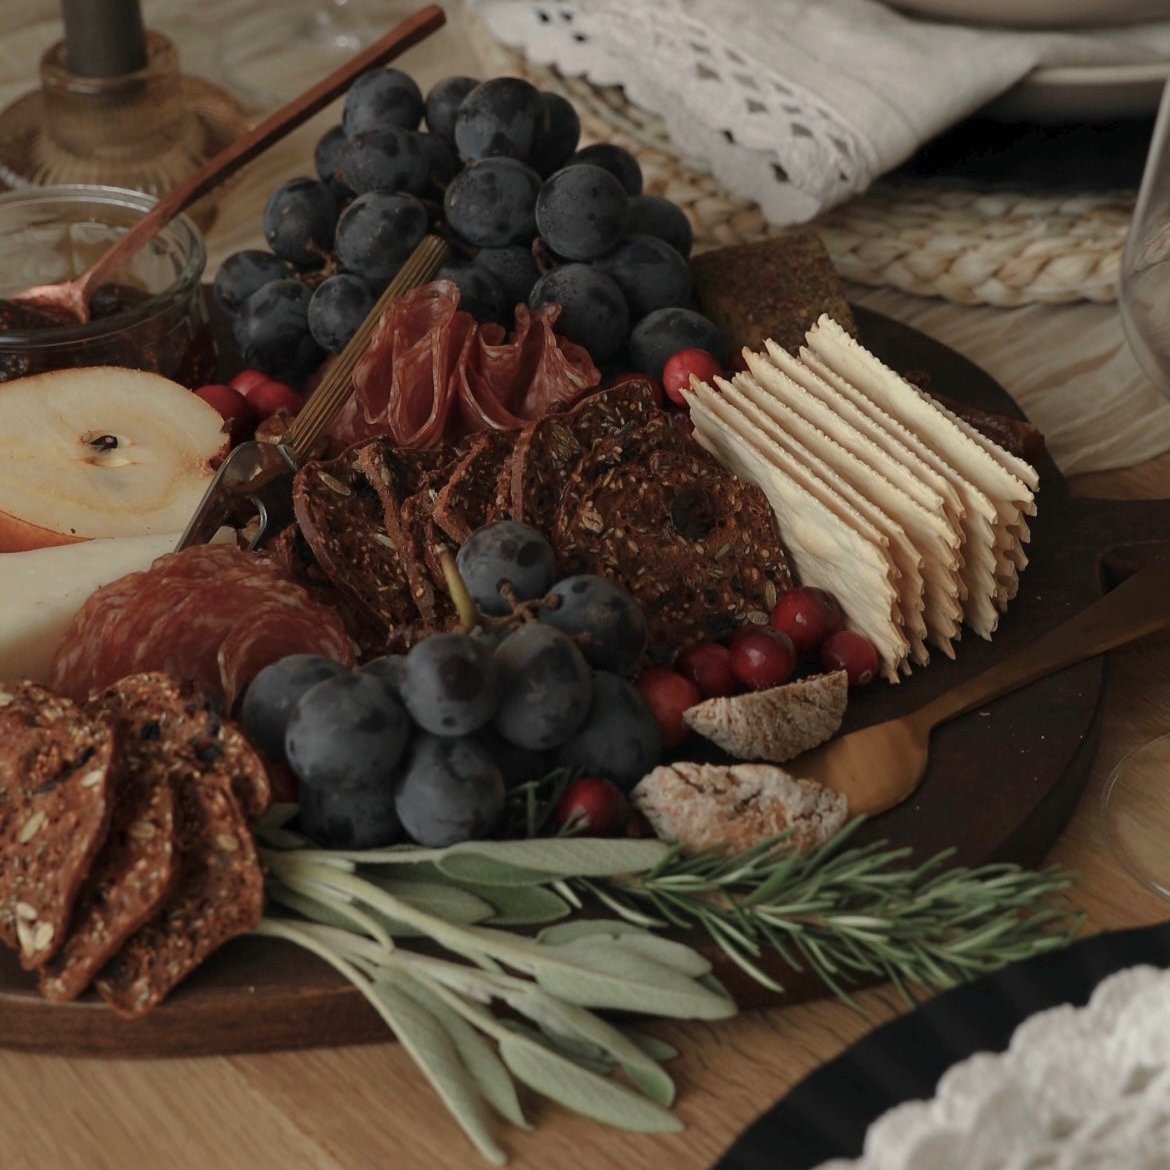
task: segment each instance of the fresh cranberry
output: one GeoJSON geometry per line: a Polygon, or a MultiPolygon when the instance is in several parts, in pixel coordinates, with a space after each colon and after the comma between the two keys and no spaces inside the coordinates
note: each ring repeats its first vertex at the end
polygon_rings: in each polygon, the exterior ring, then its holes
{"type": "Polygon", "coordinates": [[[816,652],[828,636],[844,628],[845,615],[837,600],[825,590],[811,586],[802,586],[791,591],[779,598],[772,610],[770,621],[772,627],[788,635],[799,654],[816,652]]]}
{"type": "Polygon", "coordinates": [[[797,655],[791,639],[785,634],[764,626],[752,626],[740,630],[733,636],[730,648],[730,665],[735,678],[744,685],[754,690],[761,690],[780,685],[788,681],[796,668],[797,655]]]}
{"type": "Polygon", "coordinates": [[[228,432],[233,441],[237,441],[251,431],[257,421],[253,407],[243,395],[228,385],[211,384],[195,389],[195,394],[217,410],[228,425],[228,432]]]}
{"type": "Polygon", "coordinates": [[[849,688],[856,688],[864,686],[871,682],[879,672],[880,660],[876,648],[869,639],[853,630],[843,629],[829,636],[820,648],[821,667],[827,672],[844,669],[847,673],[849,688]]]}
{"type": "Polygon", "coordinates": [[[662,384],[658,379],[642,373],[630,371],[610,375],[602,380],[598,388],[600,390],[609,390],[631,382],[644,382],[649,383],[654,399],[655,405],[661,408],[664,404],[664,396],[662,384]]]}
{"type": "Polygon", "coordinates": [[[731,668],[731,653],[728,647],[712,642],[704,642],[691,647],[678,656],[675,666],[679,673],[694,682],[704,697],[708,698],[734,695],[740,688],[731,668]]]}
{"type": "Polygon", "coordinates": [[[254,368],[242,369],[230,379],[228,385],[246,397],[254,386],[270,380],[269,376],[262,371],[254,368]]]}
{"type": "Polygon", "coordinates": [[[611,836],[622,832],[628,818],[628,803],[624,794],[611,780],[597,777],[582,777],[568,784],[552,812],[552,821],[557,828],[562,828],[571,823],[580,830],[592,836],[611,836]]]}
{"type": "Polygon", "coordinates": [[[706,350],[693,348],[680,351],[671,356],[664,365],[662,376],[663,389],[667,397],[677,405],[685,408],[686,404],[682,392],[689,388],[692,374],[707,383],[711,383],[714,377],[723,373],[723,368],[714,356],[706,350]]]}
{"type": "Polygon", "coordinates": [[[247,395],[248,401],[260,415],[266,417],[282,411],[293,417],[302,409],[304,399],[298,393],[284,383],[270,379],[252,386],[247,395]]]}
{"type": "Polygon", "coordinates": [[[695,683],[676,671],[666,668],[654,667],[643,671],[636,681],[636,686],[651,708],[659,727],[662,747],[675,748],[687,739],[691,732],[683,717],[683,712],[702,701],[703,697],[695,683]]]}

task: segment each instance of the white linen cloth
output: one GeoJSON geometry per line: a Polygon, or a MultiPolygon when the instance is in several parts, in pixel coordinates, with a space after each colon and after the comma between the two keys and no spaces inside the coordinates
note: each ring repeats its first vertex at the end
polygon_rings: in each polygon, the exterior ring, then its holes
{"type": "Polygon", "coordinates": [[[860,1160],[832,1160],[819,1170],[1164,1170],[1170,1163],[1170,972],[1150,967],[1134,967],[1109,977],[1096,988],[1089,1004],[1079,1010],[1067,1005],[1032,1016],[1016,1030],[1004,1054],[979,1053],[946,1071],[932,1100],[898,1105],[869,1126],[860,1160]]]}
{"type": "Polygon", "coordinates": [[[1037,66],[1121,64],[1170,58],[1170,22],[1078,33],[1016,32],[933,23],[904,16],[872,0],[471,0],[492,34],[534,61],[601,86],[621,85],[632,102],[662,118],[680,155],[716,173],[728,190],[759,203],[769,221],[780,224],[806,221],[825,208],[864,190],[874,179],[906,159],[920,145],[1011,87],[1037,66]]]}

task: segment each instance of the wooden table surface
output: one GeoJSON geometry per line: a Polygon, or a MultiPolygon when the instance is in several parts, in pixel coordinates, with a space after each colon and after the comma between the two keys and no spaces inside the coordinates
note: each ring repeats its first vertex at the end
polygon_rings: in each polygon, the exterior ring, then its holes
{"type": "MultiPolygon", "coordinates": [[[[458,1167],[479,1165],[475,1153],[398,1045],[389,1044],[240,1057],[127,1061],[0,1053],[3,1170],[230,1170],[345,1170],[405,1166],[458,1167]]],[[[710,1166],[743,1128],[799,1079],[903,1007],[894,992],[879,988],[860,996],[864,1015],[832,1001],[746,1012],[728,1023],[659,1025],[653,1029],[683,1052],[671,1068],[679,1084],[678,1114],[687,1127],[679,1136],[649,1137],[614,1132],[549,1105],[531,1104],[534,1133],[511,1132],[504,1138],[513,1166],[544,1170],[599,1168],[696,1170],[710,1166]]],[[[1072,896],[1094,930],[1154,923],[1168,917],[1167,905],[1130,879],[1102,841],[1098,812],[1101,785],[1125,752],[1170,729],[1170,634],[1112,655],[1100,749],[1085,796],[1050,858],[1081,874],[1072,896]]],[[[253,167],[232,193],[208,242],[213,266],[226,253],[258,240],[259,209],[275,178],[305,172],[312,141],[335,114],[320,119],[253,167]]],[[[1170,496],[1170,454],[1131,468],[1077,477],[1072,482],[1078,494],[1136,498],[1170,496]]],[[[449,37],[410,64],[423,81],[454,71],[449,37]]],[[[922,307],[909,298],[882,298],[882,310],[913,322],[922,307]]],[[[1069,331],[1069,360],[1083,370],[1114,355],[1078,352],[1076,331],[1069,331]]],[[[16,0],[17,10],[44,19],[42,0],[16,0]]],[[[994,321],[972,358],[994,353],[994,321]]]]}

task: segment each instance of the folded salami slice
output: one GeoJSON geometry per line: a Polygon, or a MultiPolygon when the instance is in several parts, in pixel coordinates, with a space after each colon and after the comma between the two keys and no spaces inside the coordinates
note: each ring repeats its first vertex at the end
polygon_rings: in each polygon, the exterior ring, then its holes
{"type": "Polygon", "coordinates": [[[20,951],[22,965],[29,970],[51,958],[63,944],[75,900],[93,861],[104,843],[111,813],[110,772],[115,738],[107,726],[89,717],[72,703],[33,683],[0,687],[0,940],[20,951]]]}

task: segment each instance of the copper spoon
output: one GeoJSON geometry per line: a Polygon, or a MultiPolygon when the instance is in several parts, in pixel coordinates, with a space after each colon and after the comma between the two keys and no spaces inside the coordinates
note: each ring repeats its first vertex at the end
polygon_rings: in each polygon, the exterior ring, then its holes
{"type": "Polygon", "coordinates": [[[818,781],[847,797],[851,814],[877,814],[907,799],[921,782],[927,767],[930,735],[933,728],[1003,695],[1081,661],[1170,627],[1170,562],[1156,562],[1141,569],[1096,602],[1008,658],[947,691],[911,713],[846,734],[786,764],[796,776],[818,781]]]}
{"type": "Polygon", "coordinates": [[[405,19],[390,32],[296,98],[268,116],[249,131],[210,159],[177,186],[161,197],[154,207],[125,233],[84,273],[68,281],[27,288],[8,299],[38,309],[87,323],[90,296],[158,234],[161,229],[193,203],[342,94],[359,74],[393,59],[430,35],[445,23],[444,10],[433,4],[405,19]]]}

